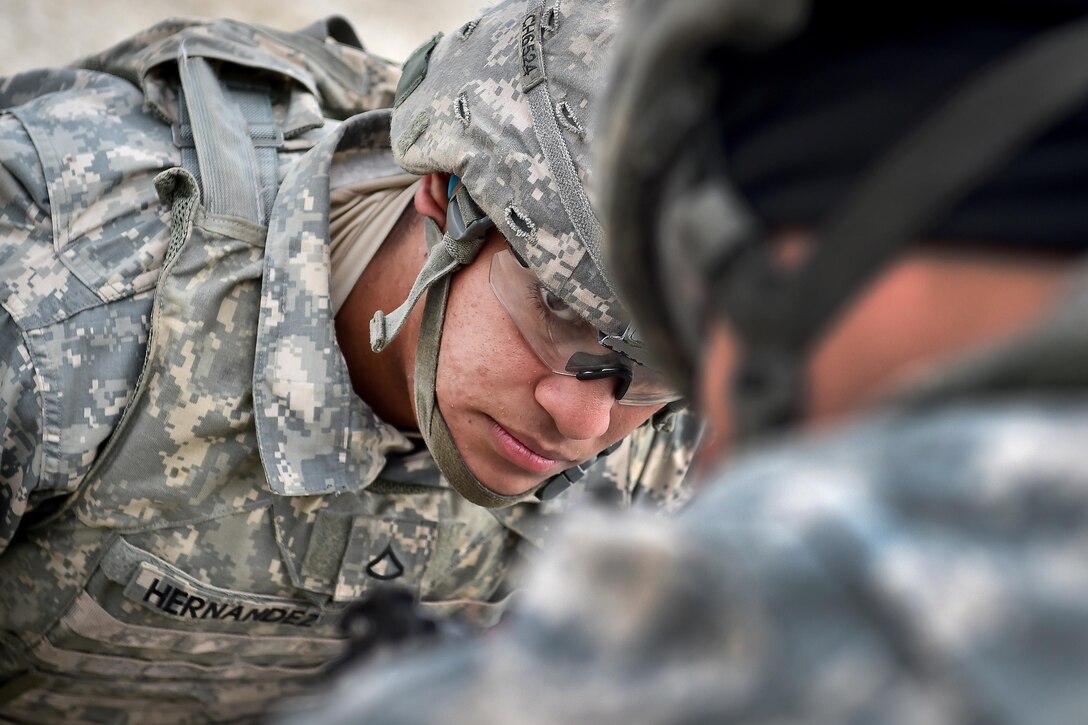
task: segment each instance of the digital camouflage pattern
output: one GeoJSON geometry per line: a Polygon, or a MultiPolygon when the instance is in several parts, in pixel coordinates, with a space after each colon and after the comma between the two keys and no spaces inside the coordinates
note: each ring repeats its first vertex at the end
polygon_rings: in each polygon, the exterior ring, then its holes
{"type": "Polygon", "coordinates": [[[423,73],[398,96],[392,124],[394,156],[404,168],[415,173],[446,170],[459,176],[476,202],[540,279],[596,328],[620,336],[631,322],[602,270],[600,224],[587,196],[597,109],[590,100],[600,94],[605,64],[610,54],[624,2],[514,1],[503,2],[482,17],[416,51],[423,73]]]}
{"type": "MultiPolygon", "coordinates": [[[[328,284],[328,178],[335,164],[352,163],[374,175],[400,173],[389,155],[389,111],[377,110],[339,122],[325,118],[390,105],[397,70],[325,35],[354,36],[334,22],[313,38],[225,23],[169,22],[74,69],[29,73],[0,81],[0,431],[0,578],[0,717],[19,722],[145,721],[200,722],[253,718],[274,697],[304,690],[344,649],[337,621],[347,603],[388,582],[407,587],[435,612],[490,624],[502,610],[512,565],[544,543],[551,516],[577,498],[601,492],[624,501],[677,506],[694,427],[682,422],[671,434],[647,427],[589,472],[587,484],[555,502],[523,504],[495,513],[469,504],[451,489],[424,447],[380,420],[354,395],[335,339],[328,284]],[[188,82],[207,66],[199,58],[214,58],[223,81],[265,69],[273,87],[272,112],[286,139],[278,154],[277,191],[267,225],[253,212],[210,211],[220,200],[203,198],[216,175],[187,165],[174,141],[178,117],[175,72],[188,82]]],[[[258,176],[252,154],[226,154],[222,173],[243,187],[258,176]]]]}

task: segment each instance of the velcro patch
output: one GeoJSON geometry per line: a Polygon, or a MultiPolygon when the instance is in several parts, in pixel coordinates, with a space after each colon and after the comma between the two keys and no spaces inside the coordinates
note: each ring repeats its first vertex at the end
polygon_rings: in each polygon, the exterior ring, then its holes
{"type": "Polygon", "coordinates": [[[546,79],[543,61],[541,24],[539,16],[534,12],[524,17],[521,26],[520,38],[521,78],[522,91],[527,92],[546,79]]]}
{"type": "Polygon", "coordinates": [[[438,33],[419,46],[404,63],[402,73],[395,93],[393,107],[398,108],[403,102],[420,84],[424,79],[427,73],[430,56],[442,37],[442,33],[438,33]]]}
{"type": "Polygon", "coordinates": [[[127,598],[157,613],[179,619],[275,625],[308,628],[317,623],[322,612],[301,602],[260,597],[244,598],[225,591],[217,591],[212,588],[185,581],[144,561],[140,565],[123,592],[127,598]]]}

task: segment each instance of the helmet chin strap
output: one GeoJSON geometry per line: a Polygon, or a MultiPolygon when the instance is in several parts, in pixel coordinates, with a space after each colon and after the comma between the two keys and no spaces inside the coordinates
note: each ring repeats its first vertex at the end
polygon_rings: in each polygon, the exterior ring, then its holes
{"type": "Polygon", "coordinates": [[[458,493],[471,502],[486,508],[497,508],[513,505],[533,495],[544,483],[520,495],[508,496],[495,493],[482,484],[468,469],[436,404],[435,388],[438,358],[451,274],[475,258],[484,242],[491,223],[463,191],[454,194],[450,204],[446,234],[429,218],[424,219],[425,237],[431,253],[414,283],[407,299],[389,315],[377,310],[370,323],[372,349],[379,353],[400,333],[411,311],[424,293],[428,291],[416,354],[414,396],[415,409],[420,431],[440,470],[458,493]]]}
{"type": "Polygon", "coordinates": [[[493,225],[489,218],[480,211],[462,187],[450,200],[447,212],[447,230],[444,234],[432,219],[424,217],[425,239],[430,251],[427,259],[412,286],[407,299],[395,310],[387,315],[380,310],[375,313],[370,324],[371,347],[375,352],[379,352],[399,334],[409,315],[422,295],[431,287],[474,259],[485,241],[487,232],[493,225]]]}
{"type": "Polygon", "coordinates": [[[440,469],[456,491],[472,503],[487,508],[500,508],[509,506],[531,497],[545,482],[519,495],[501,495],[489,489],[470,472],[455,444],[437,404],[435,389],[438,359],[445,312],[451,277],[448,273],[432,285],[426,300],[416,355],[415,372],[415,409],[421,433],[440,469]]]}

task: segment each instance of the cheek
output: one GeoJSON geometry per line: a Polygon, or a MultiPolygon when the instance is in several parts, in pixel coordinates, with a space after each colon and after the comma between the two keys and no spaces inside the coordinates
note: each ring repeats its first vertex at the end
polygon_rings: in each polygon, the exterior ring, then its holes
{"type": "Polygon", "coordinates": [[[486,380],[492,378],[503,380],[516,380],[525,377],[526,361],[518,344],[520,340],[512,326],[508,331],[505,319],[494,309],[485,303],[473,302],[459,314],[448,320],[440,350],[439,375],[460,379],[486,380]]]}
{"type": "Polygon", "coordinates": [[[436,375],[436,392],[443,404],[462,404],[477,397],[478,389],[488,387],[488,378],[494,372],[490,363],[493,347],[491,343],[474,334],[468,334],[463,324],[458,324],[458,320],[447,317],[447,323],[440,346],[438,368],[436,375]],[[457,330],[455,334],[450,333],[457,330]]]}
{"type": "Polygon", "coordinates": [[[512,405],[509,392],[513,388],[528,388],[536,358],[522,341],[519,334],[492,292],[486,275],[478,269],[462,270],[454,281],[447,307],[437,373],[436,388],[442,407],[496,405],[512,405]]]}
{"type": "Polygon", "coordinates": [[[615,404],[612,410],[607,444],[609,445],[625,437],[647,421],[665,406],[626,406],[615,404]]]}

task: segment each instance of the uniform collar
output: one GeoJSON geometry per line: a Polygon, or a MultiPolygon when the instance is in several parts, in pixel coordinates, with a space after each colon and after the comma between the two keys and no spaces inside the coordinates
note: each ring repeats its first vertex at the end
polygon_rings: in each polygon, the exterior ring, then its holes
{"type": "Polygon", "coordinates": [[[291,167],[280,186],[270,218],[267,235],[253,384],[254,412],[261,457],[270,490],[281,495],[311,495],[362,489],[376,479],[390,453],[411,450],[411,442],[392,426],[382,420],[354,393],[347,367],[336,340],[330,293],[329,244],[329,178],[335,152],[350,150],[352,161],[373,169],[374,178],[402,172],[391,159],[388,109],[361,114],[342,123],[291,167]]]}

